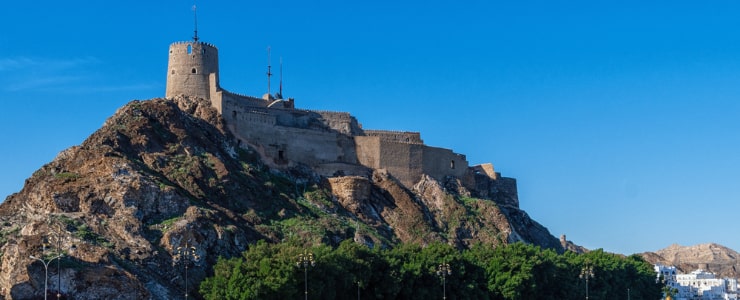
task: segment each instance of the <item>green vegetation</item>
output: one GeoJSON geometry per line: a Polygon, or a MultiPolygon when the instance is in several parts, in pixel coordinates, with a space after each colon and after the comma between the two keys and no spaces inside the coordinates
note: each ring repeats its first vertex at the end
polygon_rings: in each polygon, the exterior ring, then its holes
{"type": "Polygon", "coordinates": [[[485,200],[477,198],[468,197],[460,196],[459,198],[459,202],[460,202],[470,211],[472,211],[478,213],[478,207],[479,203],[483,201],[488,201],[485,203],[488,203],[495,206],[495,202],[493,202],[489,200],[485,200]]]}
{"type": "Polygon", "coordinates": [[[54,175],[55,178],[60,179],[66,179],[73,180],[77,179],[81,177],[82,176],[78,174],[73,172],[62,172],[54,175]]]}
{"type": "Polygon", "coordinates": [[[442,278],[435,273],[440,264],[447,263],[453,271],[445,279],[448,299],[584,299],[585,282],[578,277],[585,264],[593,267],[595,275],[589,282],[590,299],[626,299],[629,288],[632,299],[658,299],[661,295],[661,286],[656,284],[652,266],[637,256],[624,257],[599,250],[580,255],[569,252],[561,254],[534,246],[518,243],[494,248],[478,245],[469,250],[460,251],[446,244],[433,244],[423,248],[417,245],[402,245],[392,249],[371,249],[348,240],[334,248],[324,245],[307,248],[295,243],[268,244],[264,242],[257,243],[239,257],[227,259],[221,258],[214,267],[214,275],[201,282],[200,293],[206,299],[298,299],[303,295],[304,269],[296,266],[297,256],[307,250],[314,255],[315,265],[307,269],[309,299],[349,299],[348,295],[357,295],[358,285],[362,299],[438,299],[442,297],[442,278]]]}
{"type": "MultiPolygon", "coordinates": [[[[5,245],[8,241],[17,237],[21,229],[21,227],[17,225],[14,225],[8,221],[4,221],[0,230],[0,245],[5,245]]],[[[1,259],[5,252],[0,251],[0,257],[1,259]]]]}
{"type": "Polygon", "coordinates": [[[173,224],[179,220],[182,219],[182,216],[177,216],[172,218],[164,220],[158,224],[153,226],[162,229],[160,230],[165,231],[171,227],[172,225],[173,224]]]}
{"type": "Polygon", "coordinates": [[[4,228],[0,229],[0,244],[6,244],[9,239],[17,237],[21,229],[21,227],[17,225],[15,225],[3,224],[4,228]]]}
{"type": "MultiPolygon", "coordinates": [[[[60,216],[59,219],[65,224],[66,228],[78,238],[89,243],[97,244],[107,248],[113,248],[114,244],[108,240],[104,237],[100,235],[95,232],[86,224],[77,219],[70,218],[65,216],[60,216]]],[[[105,226],[105,223],[100,224],[105,226]]]]}

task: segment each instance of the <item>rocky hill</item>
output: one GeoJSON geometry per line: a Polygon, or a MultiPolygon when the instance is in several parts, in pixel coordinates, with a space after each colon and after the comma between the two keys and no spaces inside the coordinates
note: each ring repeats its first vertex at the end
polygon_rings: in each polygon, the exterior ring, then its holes
{"type": "Polygon", "coordinates": [[[206,100],[180,97],[172,100],[158,99],[132,102],[119,109],[103,126],[80,145],[66,150],[27,179],[23,190],[7,198],[0,206],[0,287],[2,295],[10,299],[35,299],[43,297],[45,266],[29,256],[50,259],[61,252],[65,256],[49,265],[48,295],[55,298],[58,292],[63,299],[173,299],[187,289],[193,295],[218,258],[238,255],[257,240],[336,244],[348,238],[373,247],[391,247],[399,243],[427,244],[438,240],[464,248],[478,242],[493,246],[518,240],[563,251],[558,239],[518,208],[517,192],[492,183],[483,190],[465,189],[455,177],[442,182],[426,177],[411,188],[405,187],[383,170],[374,170],[366,176],[320,177],[307,168],[273,169],[262,162],[256,151],[239,146],[225,128],[223,120],[206,100]],[[198,260],[188,267],[187,285],[182,264],[174,264],[174,258],[182,247],[193,248],[198,260]]]}
{"type": "Polygon", "coordinates": [[[732,249],[712,243],[689,246],[683,246],[675,244],[655,252],[648,252],[641,254],[647,261],[656,264],[672,265],[677,267],[682,273],[688,273],[698,269],[703,269],[714,273],[721,277],[740,278],[738,271],[740,268],[740,254],[732,249]]]}

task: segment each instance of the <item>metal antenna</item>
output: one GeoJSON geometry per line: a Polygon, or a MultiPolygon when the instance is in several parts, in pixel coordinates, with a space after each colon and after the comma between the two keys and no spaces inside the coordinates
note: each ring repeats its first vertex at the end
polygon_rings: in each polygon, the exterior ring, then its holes
{"type": "Polygon", "coordinates": [[[283,81],[282,76],[283,78],[282,65],[283,65],[282,61],[282,57],[280,57],[280,77],[279,94],[281,99],[282,97],[283,81]]]}
{"type": "Polygon", "coordinates": [[[272,76],[271,69],[271,65],[270,46],[267,47],[268,59],[268,69],[267,73],[268,85],[268,96],[269,98],[271,91],[270,80],[271,74],[272,76]]]}
{"type": "Polygon", "coordinates": [[[194,4],[192,8],[192,9],[194,13],[194,36],[193,38],[195,42],[197,42],[199,38],[198,39],[197,21],[197,12],[195,2],[195,0],[194,0],[194,4]]]}

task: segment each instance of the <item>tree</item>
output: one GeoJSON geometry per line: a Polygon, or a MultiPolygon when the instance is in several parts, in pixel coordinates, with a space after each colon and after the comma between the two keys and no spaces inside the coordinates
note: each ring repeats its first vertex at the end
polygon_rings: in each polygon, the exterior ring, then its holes
{"type": "Polygon", "coordinates": [[[214,268],[214,275],[203,281],[199,290],[205,299],[299,299],[303,294],[304,278],[308,278],[308,299],[353,299],[359,290],[363,299],[439,299],[443,292],[442,279],[436,272],[441,264],[449,265],[451,271],[445,278],[447,299],[584,299],[586,283],[578,277],[585,265],[593,267],[594,276],[589,282],[590,299],[625,299],[628,288],[633,299],[658,299],[661,295],[660,285],[656,283],[652,266],[636,255],[626,257],[605,252],[600,249],[581,255],[570,252],[559,254],[552,250],[522,243],[494,247],[480,244],[462,252],[449,244],[436,243],[423,247],[413,244],[400,245],[392,249],[371,249],[347,239],[336,248],[324,245],[307,248],[292,242],[271,245],[264,242],[254,244],[240,256],[228,259],[220,258],[214,268]],[[311,252],[316,264],[305,271],[296,267],[297,256],[305,251],[311,252]]]}
{"type": "Polygon", "coordinates": [[[495,299],[566,299],[574,293],[573,288],[573,275],[578,276],[561,256],[551,250],[543,250],[539,247],[520,243],[516,243],[503,247],[498,247],[491,253],[491,257],[486,264],[486,273],[488,280],[488,288],[494,295],[495,299]]]}
{"type": "Polygon", "coordinates": [[[295,298],[299,295],[296,280],[293,274],[295,270],[293,254],[298,253],[299,248],[288,244],[282,244],[270,245],[261,240],[244,252],[242,256],[229,259],[220,258],[214,268],[214,276],[205,279],[200,288],[200,293],[207,299],[282,299],[295,298]]]}

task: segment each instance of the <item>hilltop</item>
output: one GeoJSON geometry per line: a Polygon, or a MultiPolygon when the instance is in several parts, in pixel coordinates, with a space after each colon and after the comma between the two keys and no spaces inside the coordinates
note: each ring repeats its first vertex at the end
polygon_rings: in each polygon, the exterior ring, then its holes
{"type": "Polygon", "coordinates": [[[201,259],[191,268],[188,279],[190,291],[207,275],[218,258],[236,256],[260,239],[270,242],[291,241],[312,245],[320,243],[334,245],[348,239],[373,247],[392,247],[401,243],[427,244],[440,241],[464,249],[476,243],[493,246],[519,241],[563,251],[558,239],[519,208],[516,188],[493,181],[479,188],[466,188],[458,178],[448,177],[442,181],[425,175],[412,186],[402,183],[383,169],[369,169],[367,175],[341,175],[327,177],[300,163],[291,163],[280,168],[265,160],[259,150],[245,145],[231,134],[222,117],[207,99],[180,96],[167,99],[133,101],[121,108],[81,145],[67,149],[27,179],[21,191],[8,197],[0,206],[0,250],[2,254],[0,283],[5,295],[19,300],[42,296],[45,269],[28,255],[40,256],[42,243],[48,242],[52,249],[61,248],[67,255],[62,259],[61,274],[54,268],[49,269],[49,291],[75,295],[75,299],[126,299],[135,298],[170,299],[184,290],[182,270],[173,267],[173,255],[178,247],[192,246],[201,259]]]}
{"type": "Polygon", "coordinates": [[[740,268],[740,253],[719,244],[711,243],[689,246],[683,246],[676,244],[654,252],[646,252],[641,254],[646,261],[655,264],[671,265],[676,266],[682,273],[688,273],[698,269],[702,269],[714,273],[719,277],[740,278],[738,271],[740,268]]]}

